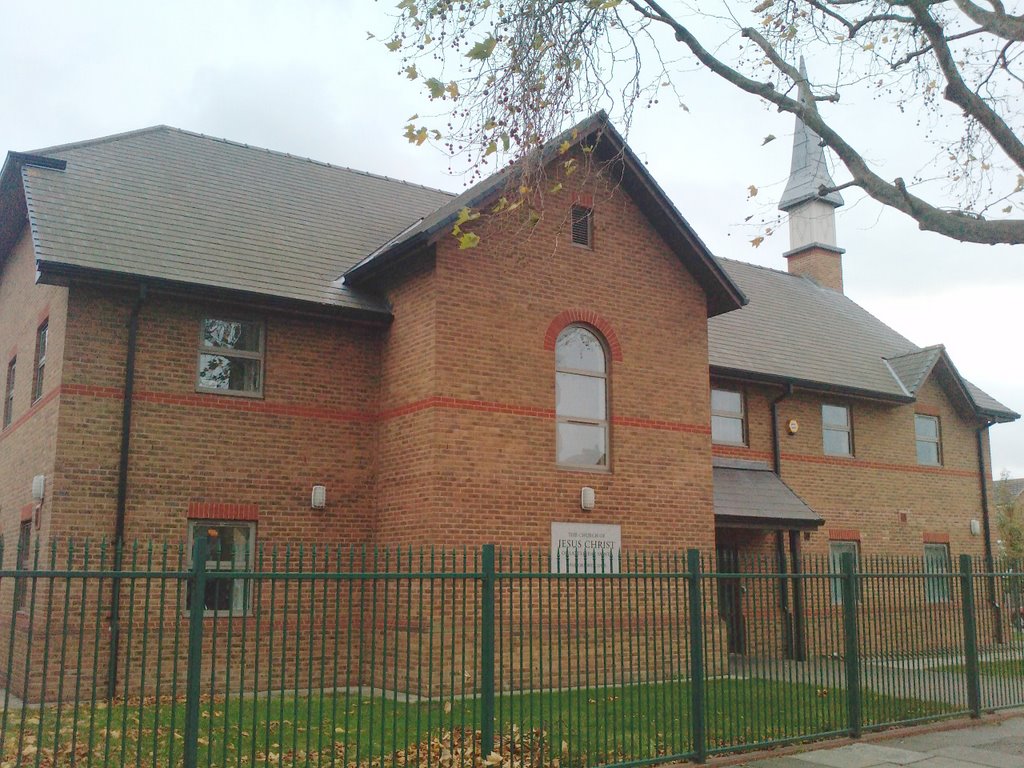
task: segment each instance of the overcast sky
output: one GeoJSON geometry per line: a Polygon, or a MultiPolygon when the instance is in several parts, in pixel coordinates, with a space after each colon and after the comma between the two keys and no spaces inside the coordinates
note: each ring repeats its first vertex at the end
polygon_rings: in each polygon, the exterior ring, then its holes
{"type": "MultiPolygon", "coordinates": [[[[397,76],[398,61],[365,32],[387,33],[392,2],[329,0],[233,0],[182,0],[172,3],[37,0],[3,4],[5,43],[0,50],[0,102],[6,106],[0,125],[0,150],[25,150],[95,137],[161,123],[456,191],[465,181],[448,173],[448,160],[434,149],[411,147],[401,135],[408,116],[427,110],[420,86],[397,76]]],[[[888,211],[851,189],[838,213],[838,244],[845,249],[845,293],[920,346],[943,342],[962,374],[1016,411],[1024,411],[1024,356],[1019,351],[1024,290],[1024,247],[965,246],[920,231],[907,217],[888,211]]],[[[706,74],[687,74],[679,81],[689,112],[667,102],[638,114],[627,139],[691,224],[716,254],[784,269],[785,229],[754,249],[748,242],[756,234],[743,219],[772,213],[789,170],[792,117],[776,114],[706,74]],[[752,201],[746,191],[752,183],[761,190],[752,201]],[[761,147],[767,133],[779,139],[761,147]]],[[[881,163],[884,176],[910,175],[926,163],[912,121],[880,103],[855,97],[822,107],[866,142],[868,158],[881,163]]],[[[993,470],[1024,476],[1024,426],[1020,423],[992,427],[993,470]]]]}

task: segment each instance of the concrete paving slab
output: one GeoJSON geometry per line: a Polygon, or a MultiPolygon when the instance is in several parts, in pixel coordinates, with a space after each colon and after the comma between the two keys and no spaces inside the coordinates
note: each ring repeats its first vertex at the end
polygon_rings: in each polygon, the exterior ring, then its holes
{"type": "Polygon", "coordinates": [[[981,748],[966,746],[955,746],[936,750],[931,753],[937,756],[946,757],[990,768],[1024,768],[1024,757],[1019,757],[1012,755],[981,748]]]}
{"type": "Polygon", "coordinates": [[[957,759],[937,756],[931,756],[920,762],[915,764],[915,768],[982,768],[977,764],[972,763],[957,759]]]}
{"type": "Polygon", "coordinates": [[[874,768],[878,766],[889,765],[901,766],[916,764],[928,758],[928,754],[875,744],[853,744],[835,749],[821,749],[796,756],[801,760],[811,764],[831,768],[874,768]]]}

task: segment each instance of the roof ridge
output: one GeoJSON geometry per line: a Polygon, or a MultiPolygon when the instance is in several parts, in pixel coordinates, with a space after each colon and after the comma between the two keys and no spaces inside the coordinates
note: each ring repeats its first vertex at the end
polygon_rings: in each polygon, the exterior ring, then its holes
{"type": "Polygon", "coordinates": [[[94,145],[116,141],[135,136],[158,131],[175,131],[183,133],[188,132],[163,124],[159,124],[141,128],[107,135],[95,138],[62,144],[52,145],[42,148],[28,151],[22,154],[29,154],[42,155],[52,152],[71,150],[94,145]]]}
{"type": "Polygon", "coordinates": [[[443,189],[354,168],[335,164],[309,157],[271,149],[163,124],[67,144],[57,145],[33,151],[31,154],[41,154],[71,150],[125,139],[140,135],[161,131],[165,131],[260,152],[275,156],[301,161],[336,170],[341,170],[366,177],[387,181],[446,195],[453,198],[458,194],[443,189]]]}

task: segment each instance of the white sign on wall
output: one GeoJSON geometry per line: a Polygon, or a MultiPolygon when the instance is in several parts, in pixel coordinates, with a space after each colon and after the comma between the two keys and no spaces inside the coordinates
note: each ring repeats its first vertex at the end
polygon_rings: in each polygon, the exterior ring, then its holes
{"type": "Polygon", "coordinates": [[[620,525],[552,522],[551,527],[551,573],[618,573],[621,544],[621,529],[620,525]]]}

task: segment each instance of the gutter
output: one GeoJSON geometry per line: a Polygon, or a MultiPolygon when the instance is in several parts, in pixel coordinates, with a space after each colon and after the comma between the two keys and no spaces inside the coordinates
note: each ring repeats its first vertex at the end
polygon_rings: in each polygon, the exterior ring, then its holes
{"type": "Polygon", "coordinates": [[[147,288],[144,283],[139,286],[138,296],[129,316],[121,429],[121,438],[118,471],[113,570],[115,574],[112,579],[110,625],[110,655],[108,663],[107,698],[113,700],[117,683],[117,666],[120,632],[120,597],[123,567],[124,541],[133,397],[138,326],[139,315],[147,295],[147,288]]]}

